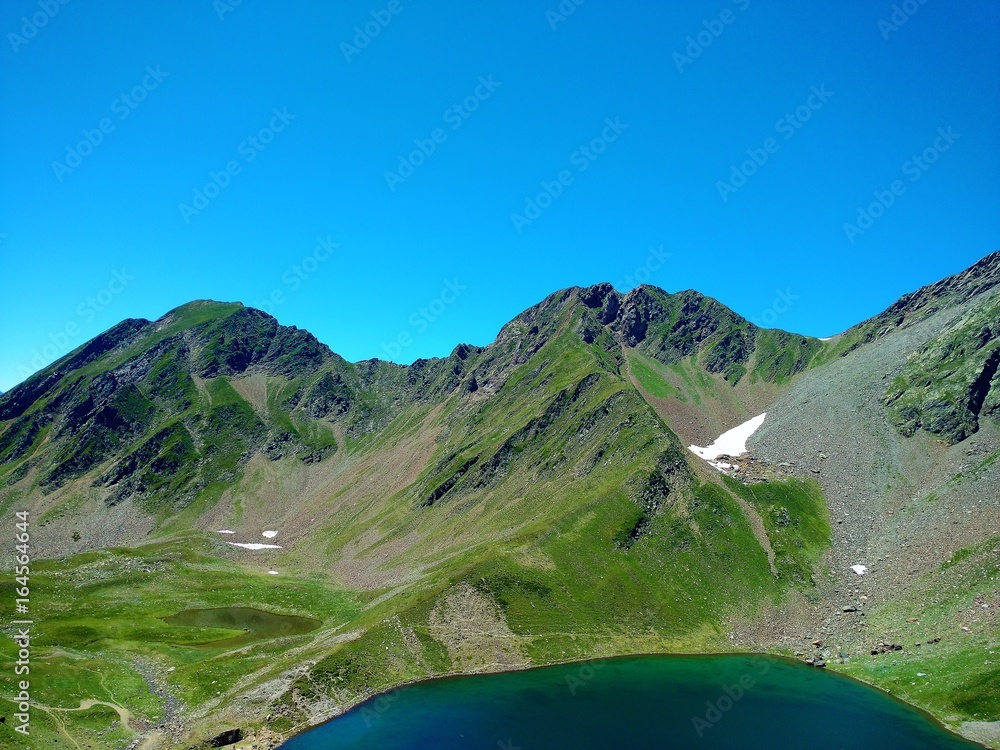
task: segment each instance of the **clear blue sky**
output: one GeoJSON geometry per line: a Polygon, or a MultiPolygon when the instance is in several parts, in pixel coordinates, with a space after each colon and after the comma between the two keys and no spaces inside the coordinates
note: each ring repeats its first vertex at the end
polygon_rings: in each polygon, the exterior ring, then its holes
{"type": "Polygon", "coordinates": [[[0,11],[2,90],[0,200],[0,390],[127,316],[153,318],[191,299],[237,300],[271,310],[282,323],[305,327],[348,359],[444,356],[459,342],[487,344],[506,321],[558,288],[607,280],[623,288],[642,279],[671,291],[696,287],[753,320],[812,335],[831,335],[883,309],[903,293],[963,268],[1000,247],[1000,111],[998,89],[1000,6],[990,0],[907,0],[893,20],[893,3],[766,3],[760,0],[690,2],[515,0],[444,1],[164,0],[8,0],[0,11]],[[878,191],[890,206],[869,223],[857,216],[878,191]],[[525,208],[544,188],[549,185],[540,214],[525,208]]]}

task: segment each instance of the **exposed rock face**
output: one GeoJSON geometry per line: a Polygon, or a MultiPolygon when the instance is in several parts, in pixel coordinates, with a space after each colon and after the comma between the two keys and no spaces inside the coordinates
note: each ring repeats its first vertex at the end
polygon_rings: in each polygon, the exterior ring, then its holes
{"type": "Polygon", "coordinates": [[[964,271],[904,296],[879,315],[855,327],[861,335],[855,347],[879,338],[895,328],[908,326],[931,315],[945,307],[960,304],[1000,284],[1000,252],[995,252],[964,271]]]}
{"type": "MultiPolygon", "coordinates": [[[[182,507],[212,481],[232,481],[249,458],[257,452],[275,460],[292,454],[311,464],[337,450],[330,427],[335,422],[350,438],[380,430],[409,405],[435,403],[455,392],[480,401],[498,393],[511,373],[572,325],[580,340],[601,349],[603,366],[619,377],[624,369],[623,349],[633,349],[668,366],[689,357],[708,373],[721,374],[733,386],[749,375],[763,382],[778,382],[807,368],[822,345],[817,340],[758,328],[714,300],[691,290],[673,294],[644,285],[622,295],[604,283],[555,293],[506,324],[491,347],[458,346],[448,358],[419,360],[407,367],[374,360],[349,364],[304,330],[282,326],[268,314],[241,306],[198,301],[176,309],[155,322],[127,319],[0,397],[0,464],[23,461],[45,436],[47,448],[8,476],[17,482],[37,463],[40,485],[47,493],[102,467],[94,485],[108,489],[107,502],[113,505],[131,497],[149,509],[169,499],[174,508],[182,507]],[[231,390],[226,379],[253,377],[286,378],[289,389],[262,394],[260,403],[250,404],[231,390]]],[[[907,436],[922,428],[955,443],[978,431],[980,419],[999,410],[1000,306],[983,308],[927,346],[890,387],[885,399],[895,425],[907,436]]],[[[858,328],[859,341],[987,289],[1000,279],[1000,252],[962,273],[905,297],[885,313],[858,328]]],[[[514,455],[513,443],[496,456],[484,455],[474,474],[484,483],[514,455]]],[[[436,502],[450,490],[447,477],[423,499],[436,502]]]]}
{"type": "Polygon", "coordinates": [[[676,450],[661,453],[656,469],[650,473],[640,487],[635,500],[640,509],[640,515],[634,524],[619,541],[619,546],[624,549],[629,549],[643,536],[648,533],[656,516],[673,506],[681,496],[683,491],[690,488],[693,483],[693,477],[682,451],[676,450]]]}
{"type": "Polygon", "coordinates": [[[287,426],[265,420],[225,382],[225,378],[254,372],[269,376],[309,375],[322,365],[336,361],[334,355],[307,332],[281,326],[269,315],[237,305],[199,302],[181,307],[155,322],[128,319],[16,387],[0,400],[0,419],[13,420],[0,435],[0,464],[19,460],[32,451],[44,430],[49,438],[41,454],[39,485],[49,492],[104,465],[102,473],[93,480],[94,486],[110,488],[105,502],[112,506],[131,496],[150,509],[165,502],[180,508],[210,482],[235,480],[237,468],[255,452],[282,453],[286,449],[312,455],[330,447],[330,440],[316,440],[288,431],[287,426]]]}
{"type": "Polygon", "coordinates": [[[645,338],[649,321],[662,317],[664,312],[663,308],[649,295],[643,292],[643,287],[639,287],[627,294],[612,325],[625,345],[631,347],[637,347],[645,338]]]}
{"type": "Polygon", "coordinates": [[[447,359],[419,360],[408,368],[375,360],[351,365],[305,331],[280,325],[271,315],[239,305],[196,301],[168,313],[157,321],[127,320],[99,336],[0,397],[0,465],[22,461],[30,452],[34,456],[8,475],[8,483],[19,481],[33,468],[38,468],[38,484],[47,494],[98,470],[91,486],[106,489],[105,503],[111,507],[131,498],[146,510],[183,508],[210,483],[235,481],[252,455],[263,454],[273,461],[292,454],[309,464],[324,459],[337,450],[331,423],[336,422],[351,436],[379,430],[409,404],[432,401],[460,386],[482,350],[462,345],[447,359]],[[234,386],[256,376],[269,384],[248,402],[234,386]]]}
{"type": "Polygon", "coordinates": [[[243,734],[242,729],[238,728],[226,731],[219,734],[207,742],[210,748],[220,748],[237,743],[243,739],[243,734]]]}
{"type": "MultiPolygon", "coordinates": [[[[280,325],[271,315],[236,304],[193,302],[155,321],[125,320],[0,397],[0,464],[22,462],[7,480],[15,483],[37,465],[40,486],[48,493],[101,467],[93,485],[107,489],[109,505],[131,498],[150,508],[168,499],[180,508],[211,482],[233,480],[251,455],[262,454],[274,460],[294,454],[306,463],[324,459],[337,449],[330,426],[335,423],[349,438],[378,431],[411,404],[432,404],[456,392],[471,400],[489,399],[503,387],[511,373],[571,326],[583,342],[599,348],[603,367],[619,377],[624,369],[623,349],[633,349],[668,366],[689,357],[707,373],[720,374],[733,386],[747,377],[776,383],[808,368],[822,343],[788,333],[762,330],[714,300],[691,290],[673,294],[642,285],[623,295],[606,283],[554,293],[507,324],[490,347],[458,346],[448,358],[418,360],[408,367],[375,360],[349,364],[305,331],[280,325]],[[288,389],[263,393],[253,405],[232,391],[226,380],[256,376],[289,381],[288,389]]],[[[978,431],[981,418],[996,414],[1000,405],[1000,304],[983,305],[927,346],[890,385],[885,399],[892,421],[905,436],[924,429],[955,443],[978,431]]],[[[960,274],[906,296],[882,315],[856,328],[856,341],[866,340],[995,286],[1000,278],[999,252],[960,274]]],[[[495,456],[484,455],[474,474],[483,483],[514,455],[515,439],[495,456]]],[[[447,476],[423,498],[435,503],[450,490],[447,476]]]]}
{"type": "Polygon", "coordinates": [[[476,380],[480,387],[503,382],[503,371],[482,372],[498,350],[516,355],[504,363],[508,367],[525,361],[559,330],[560,314],[578,304],[582,308],[576,330],[583,341],[598,345],[621,364],[621,347],[633,348],[665,364],[673,364],[686,357],[695,357],[708,372],[722,374],[734,386],[753,368],[759,378],[768,382],[791,376],[807,367],[812,357],[821,347],[820,341],[778,331],[764,331],[713,299],[693,291],[670,294],[651,286],[639,286],[622,296],[605,282],[588,288],[577,288],[556,293],[519,316],[504,328],[480,365],[476,380]]]}
{"type": "Polygon", "coordinates": [[[927,344],[904,368],[887,390],[885,401],[892,422],[903,435],[910,436],[922,429],[937,435],[952,444],[962,441],[979,430],[981,417],[996,415],[1000,407],[1000,297],[995,297],[977,305],[950,328],[927,344]]]}
{"type": "Polygon", "coordinates": [[[461,583],[442,596],[430,614],[428,622],[429,630],[433,637],[445,645],[455,668],[463,672],[474,672],[489,668],[526,666],[529,662],[522,652],[520,640],[509,628],[502,610],[489,595],[466,583],[461,583]]]}
{"type": "Polygon", "coordinates": [[[139,332],[148,325],[148,320],[128,319],[99,335],[52,366],[33,376],[4,394],[3,398],[0,402],[0,420],[7,420],[19,417],[38,400],[46,395],[67,374],[132,341],[139,332]]]}
{"type": "MultiPolygon", "coordinates": [[[[760,329],[705,295],[640,287],[622,296],[607,284],[556,292],[506,325],[490,347],[458,346],[448,357],[418,360],[408,366],[373,360],[349,364],[307,334],[239,305],[192,303],[154,322],[127,320],[0,398],[0,499],[22,492],[43,516],[76,492],[89,504],[76,514],[110,527],[128,514],[144,523],[92,548],[140,544],[162,519],[195,517],[220,486],[263,513],[298,523],[284,532],[309,574],[342,576],[350,588],[384,591],[371,606],[383,606],[404,585],[406,603],[389,618],[360,620],[357,648],[333,650],[297,672],[281,709],[300,726],[384,686],[427,672],[523,666],[553,622],[570,655],[591,653],[583,638],[615,635],[623,612],[631,617],[630,632],[665,636],[700,628],[723,636],[728,621],[700,601],[761,603],[745,583],[790,596],[761,620],[733,623],[763,649],[821,635],[830,644],[861,628],[865,614],[913,588],[907,576],[942,570],[922,550],[959,550],[979,541],[998,494],[982,483],[975,503],[942,512],[919,495],[931,482],[884,460],[930,443],[907,442],[886,425],[886,409],[904,435],[925,429],[952,441],[982,433],[954,452],[984,467],[996,449],[981,421],[999,412],[1000,310],[979,301],[921,321],[920,314],[988,285],[993,264],[936,286],[863,331],[920,320],[838,361],[835,346],[785,332],[760,329]],[[681,418],[657,405],[681,402],[676,390],[653,396],[636,373],[651,362],[657,371],[693,375],[737,404],[760,381],[765,399],[792,393],[774,432],[723,479],[692,457],[672,430],[681,418]],[[828,575],[809,577],[826,549],[853,591],[847,596],[828,575]],[[797,474],[830,483],[826,502],[810,482],[778,482],[797,474]],[[827,507],[835,513],[836,546],[821,538],[827,507]],[[857,579],[851,567],[863,559],[877,572],[857,579]],[[895,491],[912,505],[893,505],[897,476],[913,483],[895,491]],[[607,601],[597,628],[579,626],[607,601]],[[786,386],[782,379],[816,367],[786,386]],[[935,522],[948,531],[923,534],[935,522]]],[[[89,544],[60,512],[46,532],[60,531],[51,556],[89,544]]],[[[855,652],[867,654],[876,638],[901,639],[890,632],[850,635],[855,652]]],[[[204,741],[214,748],[244,741],[236,728],[204,741]]],[[[816,667],[845,655],[823,650],[810,657],[816,667]]],[[[683,417],[707,412],[707,402],[689,400],[683,417]]],[[[232,724],[224,716],[200,737],[232,724]]],[[[196,519],[211,524],[213,507],[196,519]]]]}
{"type": "Polygon", "coordinates": [[[596,309],[605,308],[608,297],[618,300],[618,294],[609,283],[605,282],[580,290],[578,293],[579,299],[589,308],[596,309]]]}
{"type": "Polygon", "coordinates": [[[322,417],[335,416],[346,412],[352,404],[353,395],[340,373],[325,372],[312,388],[303,404],[304,408],[312,415],[316,417],[322,417]]]}

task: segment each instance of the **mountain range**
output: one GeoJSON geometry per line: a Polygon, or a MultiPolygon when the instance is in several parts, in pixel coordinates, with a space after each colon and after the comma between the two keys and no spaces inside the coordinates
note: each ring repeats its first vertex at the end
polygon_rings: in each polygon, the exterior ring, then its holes
{"type": "MultiPolygon", "coordinates": [[[[623,295],[608,284],[560,290],[514,318],[488,347],[459,345],[446,357],[399,365],[378,360],[349,363],[309,333],[239,303],[191,302],[154,321],[128,318],[0,396],[0,520],[10,528],[18,512],[30,512],[34,635],[34,733],[45,746],[179,748],[240,736],[265,748],[388,687],[435,675],[501,670],[628,653],[749,651],[782,654],[859,677],[919,706],[970,738],[1000,744],[1000,442],[1000,252],[964,271],[906,296],[879,315],[828,341],[756,326],[709,296],[640,286],[623,295]],[[766,413],[745,454],[724,459],[722,471],[688,450],[766,413]],[[236,607],[288,616],[273,628],[207,619],[180,626],[174,616],[236,607]]],[[[17,747],[10,720],[0,725],[0,746],[17,747]]],[[[12,673],[0,677],[2,696],[17,694],[12,673]]],[[[17,585],[7,575],[0,588],[11,601],[17,585]]],[[[15,658],[15,643],[7,638],[0,653],[15,658]]]]}

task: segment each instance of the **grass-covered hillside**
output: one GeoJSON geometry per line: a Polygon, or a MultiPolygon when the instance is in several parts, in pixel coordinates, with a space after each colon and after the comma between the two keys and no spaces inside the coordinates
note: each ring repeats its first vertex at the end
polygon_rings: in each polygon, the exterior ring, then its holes
{"type": "MultiPolygon", "coordinates": [[[[348,363],[307,334],[238,304],[191,303],[154,322],[127,320],[0,397],[0,518],[30,510],[33,553],[33,731],[46,748],[187,748],[236,727],[261,748],[349,706],[378,690],[425,676],[545,664],[600,655],[671,651],[788,650],[792,631],[815,638],[841,572],[833,565],[841,528],[823,475],[806,467],[758,460],[737,476],[723,476],[686,450],[763,411],[805,378],[857,355],[855,346],[759,329],[706,296],[641,287],[626,295],[602,285],[558,292],[511,321],[489,347],[458,346],[449,357],[402,366],[376,361],[348,363]]],[[[914,695],[953,722],[988,720],[1000,707],[975,695],[981,668],[959,686],[914,695]]],[[[900,678],[896,672],[863,669],[861,641],[844,667],[882,683],[900,678]]],[[[943,351],[964,353],[971,322],[942,335],[943,351]]],[[[0,723],[0,747],[18,747],[10,723],[0,723]]],[[[966,572],[989,597],[988,567],[966,572]]],[[[0,677],[0,699],[16,694],[9,673],[0,677]]],[[[953,644],[950,660],[966,664],[972,653],[953,644]]],[[[943,618],[960,604],[947,599],[938,608],[943,618]]],[[[914,584],[896,606],[922,596],[914,584]]],[[[966,568],[987,553],[963,552],[966,568]]],[[[0,656],[11,658],[15,643],[6,638],[0,656]]],[[[9,575],[0,588],[13,598],[14,578],[9,575]]]]}
{"type": "Polygon", "coordinates": [[[994,296],[977,305],[945,331],[914,354],[903,370],[892,382],[885,399],[893,423],[907,436],[912,436],[917,429],[923,429],[941,437],[952,444],[960,442],[978,431],[980,417],[996,415],[1000,409],[1000,297],[994,296]]]}

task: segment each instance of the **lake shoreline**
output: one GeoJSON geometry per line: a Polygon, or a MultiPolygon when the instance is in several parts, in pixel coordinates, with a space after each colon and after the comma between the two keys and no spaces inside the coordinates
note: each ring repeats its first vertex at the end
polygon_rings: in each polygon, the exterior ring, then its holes
{"type": "MultiPolygon", "coordinates": [[[[498,669],[487,668],[480,671],[456,671],[402,682],[373,693],[347,705],[337,713],[283,735],[278,744],[270,744],[263,750],[280,750],[291,740],[339,718],[368,703],[372,703],[392,692],[427,683],[482,676],[510,674],[557,667],[580,666],[607,661],[650,658],[719,659],[745,657],[776,660],[785,663],[808,667],[802,659],[784,654],[748,651],[744,652],[675,652],[667,653],[659,652],[610,655],[498,669]]],[[[877,685],[840,671],[829,666],[823,668],[809,667],[820,672],[827,671],[838,678],[845,679],[872,690],[922,715],[939,729],[986,750],[995,750],[992,746],[976,738],[967,736],[947,725],[931,711],[906,701],[877,685]]]]}

